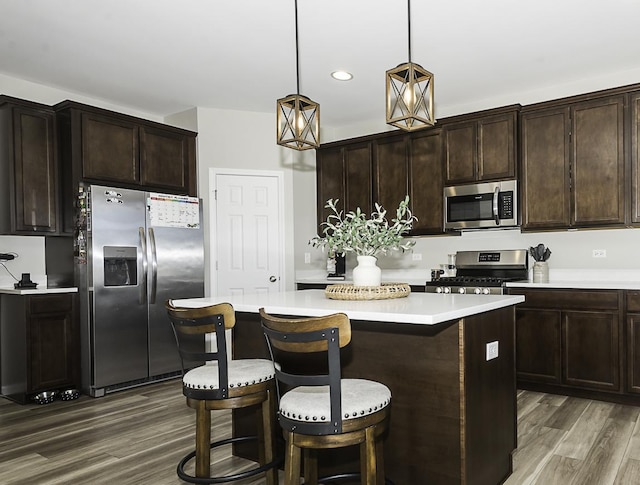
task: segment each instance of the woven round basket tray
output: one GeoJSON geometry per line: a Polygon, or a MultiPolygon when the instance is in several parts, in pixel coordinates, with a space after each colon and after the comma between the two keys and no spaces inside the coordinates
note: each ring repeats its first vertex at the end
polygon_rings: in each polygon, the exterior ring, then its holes
{"type": "Polygon", "coordinates": [[[337,284],[327,286],[325,290],[325,296],[330,299],[343,300],[372,300],[383,299],[400,298],[408,296],[411,291],[409,284],[403,283],[384,283],[380,286],[355,286],[351,284],[337,284]]]}

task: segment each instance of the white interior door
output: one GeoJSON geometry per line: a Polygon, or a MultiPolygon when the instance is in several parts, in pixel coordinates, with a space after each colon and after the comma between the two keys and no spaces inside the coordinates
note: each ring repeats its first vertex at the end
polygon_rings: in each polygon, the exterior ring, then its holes
{"type": "Polygon", "coordinates": [[[217,295],[236,295],[248,293],[264,293],[280,291],[284,257],[284,241],[282,227],[283,222],[281,196],[282,185],[281,176],[268,174],[218,173],[215,177],[215,223],[210,226],[215,228],[216,253],[217,259],[215,275],[217,295]]]}

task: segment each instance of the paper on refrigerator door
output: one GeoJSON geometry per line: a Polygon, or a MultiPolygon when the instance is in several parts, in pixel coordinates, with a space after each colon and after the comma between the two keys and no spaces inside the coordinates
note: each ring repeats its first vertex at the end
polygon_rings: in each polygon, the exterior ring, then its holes
{"type": "Polygon", "coordinates": [[[195,197],[166,194],[150,193],[147,201],[150,225],[156,227],[174,227],[181,228],[196,229],[200,227],[199,208],[199,199],[195,197]]]}

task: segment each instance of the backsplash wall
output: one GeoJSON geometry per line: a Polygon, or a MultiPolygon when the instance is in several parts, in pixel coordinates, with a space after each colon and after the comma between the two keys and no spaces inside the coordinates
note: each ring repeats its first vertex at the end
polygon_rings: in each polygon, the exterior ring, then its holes
{"type": "MultiPolygon", "coordinates": [[[[464,232],[459,236],[445,236],[415,237],[416,244],[412,252],[391,254],[379,257],[378,265],[384,269],[405,269],[413,272],[420,271],[427,278],[430,268],[437,268],[439,264],[447,262],[447,254],[463,250],[506,249],[527,249],[532,246],[542,243],[553,252],[548,262],[551,270],[565,269],[598,270],[640,270],[640,228],[636,229],[607,229],[555,232],[521,233],[519,229],[503,230],[485,230],[464,232]],[[606,258],[596,258],[592,256],[593,250],[606,250],[606,258]]],[[[298,262],[296,270],[306,272],[310,270],[324,271],[326,262],[326,253],[307,245],[305,251],[311,253],[311,265],[298,262]]],[[[347,271],[352,270],[356,263],[355,256],[350,253],[347,258],[347,271]]]]}
{"type": "Polygon", "coordinates": [[[46,272],[45,251],[45,238],[38,236],[20,236],[0,235],[0,253],[14,253],[18,255],[15,259],[4,263],[6,269],[0,265],[0,287],[12,287],[16,281],[9,273],[10,272],[19,280],[21,277],[22,273],[31,273],[31,280],[41,286],[47,286],[46,272]]]}

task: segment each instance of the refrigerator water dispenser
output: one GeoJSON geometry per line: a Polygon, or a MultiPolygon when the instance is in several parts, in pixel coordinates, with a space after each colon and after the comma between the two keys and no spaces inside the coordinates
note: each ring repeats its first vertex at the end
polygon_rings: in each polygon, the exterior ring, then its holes
{"type": "Polygon", "coordinates": [[[104,286],[133,286],[137,285],[137,252],[136,247],[110,246],[104,246],[103,250],[104,262],[104,286]]]}

